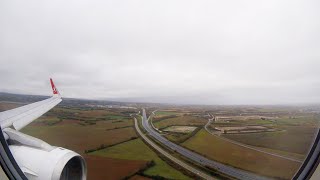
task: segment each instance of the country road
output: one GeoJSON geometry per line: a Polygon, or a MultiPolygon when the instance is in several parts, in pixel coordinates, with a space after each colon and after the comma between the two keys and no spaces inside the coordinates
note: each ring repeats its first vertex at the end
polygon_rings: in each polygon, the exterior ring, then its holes
{"type": "Polygon", "coordinates": [[[151,136],[157,140],[165,146],[174,151],[191,160],[200,164],[204,166],[207,166],[217,170],[222,173],[238,179],[247,180],[261,180],[270,179],[270,178],[259,175],[249,172],[232,167],[206,158],[198,154],[178,145],[168,140],[162,136],[152,128],[148,122],[148,119],[146,115],[145,109],[142,109],[142,124],[145,129],[149,134],[151,136]]]}

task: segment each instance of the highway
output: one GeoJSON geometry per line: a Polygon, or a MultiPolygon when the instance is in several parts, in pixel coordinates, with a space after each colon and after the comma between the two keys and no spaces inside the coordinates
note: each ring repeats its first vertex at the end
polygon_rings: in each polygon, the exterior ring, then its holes
{"type": "Polygon", "coordinates": [[[151,136],[157,140],[170,149],[178,153],[187,158],[204,166],[207,166],[217,170],[222,173],[238,179],[245,180],[264,180],[271,179],[266,177],[242,170],[229,166],[223,164],[206,158],[198,154],[180,146],[170,141],[163,137],[157,132],[152,128],[148,122],[148,119],[146,115],[145,109],[142,109],[142,124],[145,129],[149,134],[151,136]]]}
{"type": "Polygon", "coordinates": [[[146,136],[143,134],[139,128],[139,126],[136,118],[134,118],[135,123],[135,127],[138,133],[145,141],[146,142],[150,145],[156,150],[168,158],[172,161],[189,171],[204,179],[214,179],[214,178],[203,172],[193,167],[178,159],[173,156],[156,144],[146,136]]]}

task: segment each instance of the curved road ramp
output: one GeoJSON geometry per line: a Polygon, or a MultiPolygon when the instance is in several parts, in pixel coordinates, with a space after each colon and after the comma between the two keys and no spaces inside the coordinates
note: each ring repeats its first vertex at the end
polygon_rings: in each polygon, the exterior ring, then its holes
{"type": "MultiPolygon", "coordinates": [[[[168,148],[193,161],[204,166],[207,166],[217,170],[218,171],[229,176],[237,179],[246,180],[267,180],[272,178],[270,178],[266,177],[249,172],[229,166],[206,158],[198,154],[178,145],[170,141],[163,137],[157,132],[152,128],[148,122],[148,119],[146,115],[145,109],[143,109],[142,114],[142,124],[144,128],[149,134],[151,136],[168,148]]],[[[161,153],[163,152],[158,151],[161,153]]],[[[199,176],[199,173],[195,173],[198,174],[199,176]]],[[[207,179],[208,177],[204,178],[207,179]]]]}

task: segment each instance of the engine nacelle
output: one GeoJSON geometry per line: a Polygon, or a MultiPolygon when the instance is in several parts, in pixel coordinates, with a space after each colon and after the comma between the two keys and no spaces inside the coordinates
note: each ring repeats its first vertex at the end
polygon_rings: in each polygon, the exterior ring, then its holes
{"type": "Polygon", "coordinates": [[[11,152],[17,163],[26,176],[30,180],[85,180],[87,175],[87,170],[85,160],[78,154],[70,150],[59,147],[54,147],[52,150],[48,151],[36,148],[23,145],[9,145],[11,152]]]}

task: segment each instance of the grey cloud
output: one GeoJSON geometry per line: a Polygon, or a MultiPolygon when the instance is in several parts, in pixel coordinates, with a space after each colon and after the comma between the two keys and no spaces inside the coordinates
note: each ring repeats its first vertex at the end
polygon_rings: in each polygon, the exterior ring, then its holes
{"type": "Polygon", "coordinates": [[[146,0],[132,1],[34,1],[33,3],[17,1],[0,1],[0,91],[37,94],[50,94],[48,78],[53,77],[63,95],[68,97],[118,99],[179,103],[228,104],[319,103],[320,75],[320,22],[319,1],[288,0],[284,1],[271,0],[266,2],[249,0],[243,1],[230,0],[226,1],[150,1],[146,0]]]}

